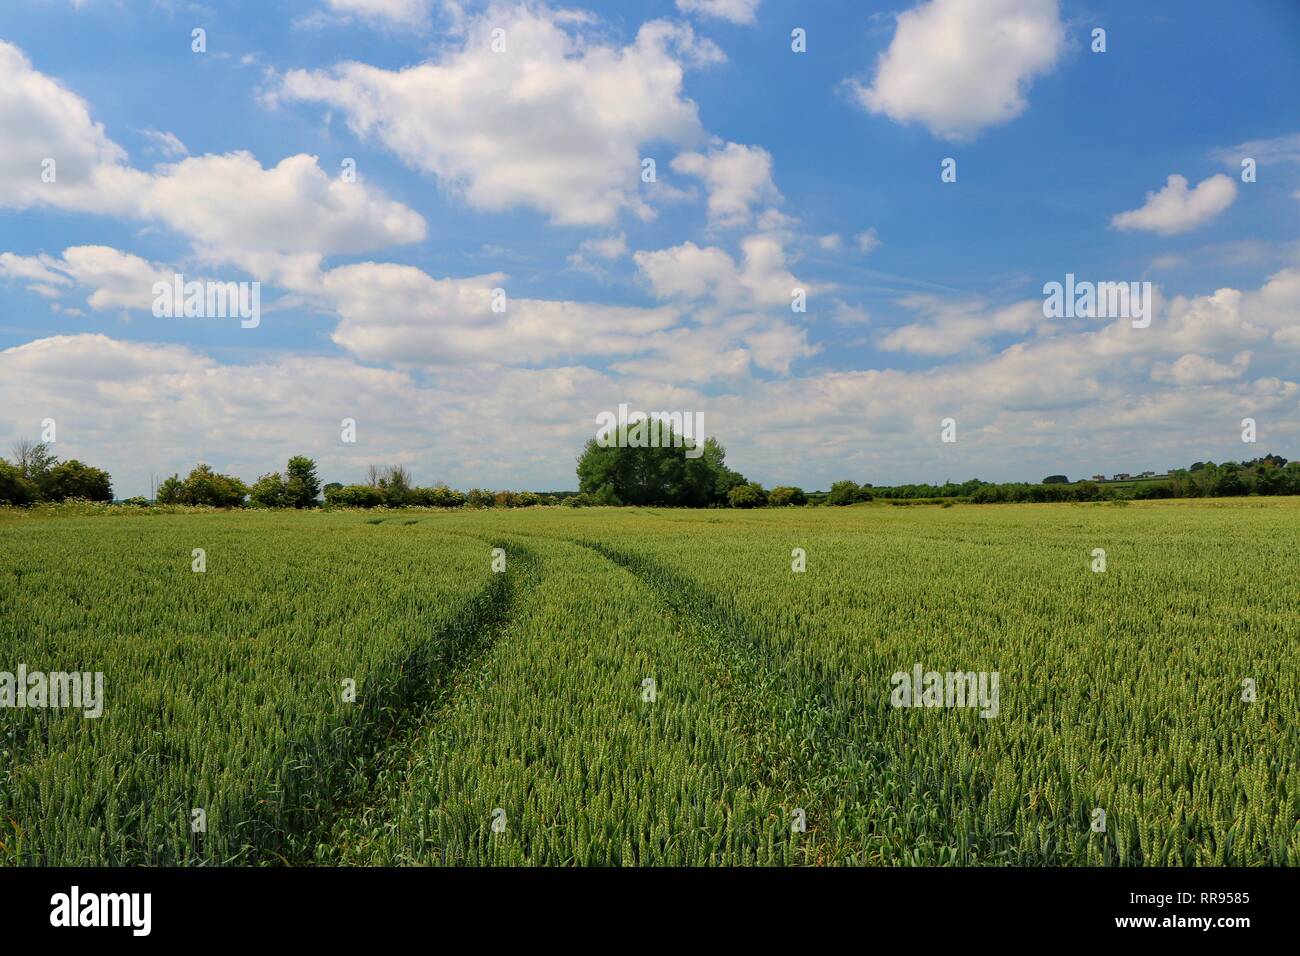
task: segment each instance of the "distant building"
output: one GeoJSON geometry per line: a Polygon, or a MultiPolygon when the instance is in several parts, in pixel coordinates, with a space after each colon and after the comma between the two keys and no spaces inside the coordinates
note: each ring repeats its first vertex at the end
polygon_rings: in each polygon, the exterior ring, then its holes
{"type": "Polygon", "coordinates": [[[1152,471],[1145,471],[1140,474],[1140,477],[1146,478],[1155,477],[1156,472],[1152,471]]]}
{"type": "Polygon", "coordinates": [[[1120,481],[1127,480],[1131,480],[1131,475],[1127,473],[1115,473],[1113,480],[1120,481]]]}
{"type": "Polygon", "coordinates": [[[1096,474],[1092,476],[1092,481],[1106,481],[1105,476],[1101,474],[1096,474]]]}

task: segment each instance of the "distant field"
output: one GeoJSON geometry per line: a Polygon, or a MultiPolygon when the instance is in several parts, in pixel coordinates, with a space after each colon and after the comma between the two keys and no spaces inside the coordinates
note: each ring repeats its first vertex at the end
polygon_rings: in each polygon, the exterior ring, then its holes
{"type": "Polygon", "coordinates": [[[0,864],[743,864],[1300,865],[1300,556],[1300,498],[1240,498],[1130,503],[712,510],[535,508],[517,511],[137,514],[109,509],[99,516],[0,515],[0,672],[103,672],[103,716],[36,707],[0,709],[0,864]],[[898,707],[895,675],[920,670],[997,675],[997,706],[898,707]]]}
{"type": "Polygon", "coordinates": [[[1071,484],[1079,484],[1085,482],[1090,482],[1100,486],[1114,489],[1138,487],[1145,485],[1165,483],[1169,481],[1169,476],[1165,475],[1160,477],[1136,478],[1125,480],[1113,480],[1093,481],[1089,479],[1081,479],[1071,482],[1071,484]]]}

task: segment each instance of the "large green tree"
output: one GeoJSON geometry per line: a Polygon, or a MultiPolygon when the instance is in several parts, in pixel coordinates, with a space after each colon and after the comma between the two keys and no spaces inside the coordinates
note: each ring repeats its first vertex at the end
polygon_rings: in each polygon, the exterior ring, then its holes
{"type": "Polygon", "coordinates": [[[620,431],[615,441],[603,447],[594,438],[589,440],[577,462],[578,489],[597,503],[618,503],[630,505],[705,507],[715,504],[726,504],[729,490],[745,483],[745,478],[725,466],[725,449],[713,438],[704,439],[699,456],[687,457],[685,445],[674,447],[677,441],[672,430],[665,425],[657,447],[638,447],[629,443],[627,427],[620,431]]]}
{"type": "Polygon", "coordinates": [[[61,501],[69,499],[79,499],[108,502],[112,500],[111,477],[106,471],[91,467],[75,459],[54,465],[41,479],[40,486],[44,497],[51,501],[61,501]]]}
{"type": "Polygon", "coordinates": [[[301,509],[315,507],[321,491],[321,484],[317,474],[317,463],[308,457],[299,455],[289,459],[285,474],[284,489],[285,501],[288,506],[301,509]]]}

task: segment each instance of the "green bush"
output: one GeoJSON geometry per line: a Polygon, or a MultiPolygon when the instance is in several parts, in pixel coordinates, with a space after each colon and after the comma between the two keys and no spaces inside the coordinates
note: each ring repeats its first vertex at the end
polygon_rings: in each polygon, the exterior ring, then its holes
{"type": "Polygon", "coordinates": [[[167,479],[158,487],[157,498],[159,504],[205,505],[215,507],[237,507],[242,505],[249,491],[246,485],[237,478],[216,473],[207,464],[198,464],[182,482],[176,474],[167,479]]]}
{"type": "Polygon", "coordinates": [[[803,506],[807,504],[808,500],[807,496],[803,490],[797,487],[785,486],[779,486],[773,488],[768,495],[768,504],[775,507],[791,505],[796,506],[803,506]]]}
{"type": "Polygon", "coordinates": [[[88,466],[74,459],[56,465],[49,470],[42,482],[43,495],[48,500],[56,502],[71,499],[107,502],[112,500],[111,478],[106,471],[88,466]]]}
{"type": "Polygon", "coordinates": [[[7,462],[0,460],[0,504],[19,505],[27,505],[37,500],[39,493],[35,483],[24,477],[20,470],[7,462]]]}
{"type": "Polygon", "coordinates": [[[760,485],[754,482],[750,482],[733,488],[728,492],[728,500],[731,507],[744,509],[762,507],[767,503],[767,495],[760,485]]]}
{"type": "Polygon", "coordinates": [[[859,487],[857,483],[850,480],[844,480],[833,483],[826,499],[826,504],[840,506],[849,505],[861,500],[872,501],[871,493],[859,487]]]}
{"type": "Polygon", "coordinates": [[[277,473],[270,473],[259,478],[252,487],[249,494],[250,500],[258,505],[269,508],[285,508],[287,501],[284,477],[277,473]]]}
{"type": "Polygon", "coordinates": [[[384,497],[380,489],[367,485],[350,485],[326,490],[326,502],[328,506],[337,507],[370,508],[379,507],[384,504],[384,497]]]}
{"type": "Polygon", "coordinates": [[[418,487],[409,490],[407,497],[410,504],[426,507],[457,508],[464,506],[466,502],[466,496],[460,492],[441,484],[433,487],[418,487]]]}

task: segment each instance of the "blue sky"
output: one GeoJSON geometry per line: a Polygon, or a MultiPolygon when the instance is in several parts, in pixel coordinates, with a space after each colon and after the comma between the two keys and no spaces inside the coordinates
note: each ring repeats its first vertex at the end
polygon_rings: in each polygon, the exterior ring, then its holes
{"type": "Polygon", "coordinates": [[[109,467],[123,496],[203,460],[252,480],[300,451],[317,457],[327,480],[359,481],[367,465],[403,461],[422,482],[543,489],[573,487],[572,460],[606,408],[700,411],[736,467],[765,484],[1018,479],[1164,468],[1197,460],[1299,454],[1300,236],[1300,4],[1278,0],[1224,4],[952,0],[872,4],[721,0],[572,5],[375,0],[200,4],[122,0],[15,0],[0,10],[0,139],[0,443],[38,434],[46,417],[58,423],[57,453],[109,467]],[[1150,328],[1131,329],[1126,318],[1044,319],[1042,286],[1070,274],[1093,281],[1152,282],[1157,302],[1150,328]],[[154,317],[151,281],[178,271],[198,280],[261,282],[262,321],[154,317]],[[1241,443],[1242,418],[1257,419],[1259,445],[1241,443]],[[508,293],[504,314],[485,307],[492,288],[508,293]],[[943,417],[957,420],[958,442],[939,441],[943,417]],[[341,419],[357,419],[357,443],[340,441],[341,419]],[[641,183],[642,158],[655,158],[657,182],[641,183]],[[943,159],[956,159],[957,182],[940,182],[943,159]],[[341,162],[356,160],[357,183],[340,182],[341,162]],[[45,158],[59,162],[57,182],[40,181],[45,158]],[[790,311],[792,289],[806,290],[807,312],[790,311]],[[193,28],[206,29],[206,53],[191,51],[193,28]],[[791,51],[792,29],[806,30],[807,52],[791,51]],[[1242,182],[1242,158],[1256,159],[1256,182],[1242,182]],[[1106,52],[1091,51],[1095,27],[1106,29],[1106,52]]]}

